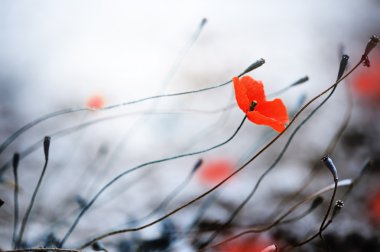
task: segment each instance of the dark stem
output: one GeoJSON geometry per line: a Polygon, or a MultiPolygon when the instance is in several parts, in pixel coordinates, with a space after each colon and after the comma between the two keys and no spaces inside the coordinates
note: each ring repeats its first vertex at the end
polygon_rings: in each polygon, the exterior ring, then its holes
{"type": "MultiPolygon", "coordinates": [[[[58,111],[50,113],[39,118],[25,125],[19,129],[5,140],[0,146],[0,156],[4,150],[15,140],[22,134],[31,128],[42,122],[55,117],[67,114],[72,113],[83,111],[93,111],[93,109],[84,107],[86,108],[71,108],[58,111]]],[[[187,91],[175,93],[156,95],[139,99],[134,100],[118,104],[108,106],[97,110],[100,111],[105,110],[109,110],[114,108],[126,106],[128,105],[140,103],[145,101],[167,97],[182,96],[182,95],[193,94],[210,90],[216,89],[224,86],[230,84],[232,80],[209,87],[203,88],[197,90],[187,91]]],[[[254,68],[250,67],[237,76],[241,76],[264,64],[263,59],[261,59],[250,65],[253,66],[254,64],[254,68]]]]}
{"type": "Polygon", "coordinates": [[[332,208],[334,201],[337,189],[338,184],[338,180],[336,177],[334,180],[334,190],[331,198],[330,201],[328,209],[320,226],[319,232],[319,236],[323,241],[327,248],[329,251],[328,246],[322,234],[323,230],[324,230],[324,226],[332,208]]]}
{"type": "MultiPolygon", "coordinates": [[[[333,220],[336,216],[336,213],[333,212],[329,220],[322,226],[321,224],[321,227],[317,233],[303,241],[296,244],[297,245],[290,246],[286,246],[281,250],[279,251],[286,251],[291,250],[298,247],[302,246],[307,243],[315,239],[316,237],[321,236],[321,233],[331,224],[333,220]]],[[[349,187],[344,196],[344,198],[346,197],[349,192],[350,192],[357,181],[354,180],[349,186],[349,187]]],[[[333,197],[331,198],[335,197],[336,189],[336,184],[334,180],[334,188],[333,197]]],[[[329,248],[326,243],[326,245],[328,250],[329,250],[329,248]]],[[[331,209],[331,206],[328,208],[331,209]]],[[[363,169],[365,169],[366,165],[363,169]]],[[[331,205],[331,200],[330,203],[331,205]]]]}
{"type": "Polygon", "coordinates": [[[84,207],[77,217],[74,222],[69,229],[60,243],[58,247],[62,247],[65,242],[69,237],[77,225],[81,218],[94,203],[101,194],[109,187],[114,183],[127,174],[134,171],[147,166],[154,164],[160,163],[177,159],[185,157],[199,154],[207,152],[220,147],[226,144],[234,138],[237,134],[243,125],[247,117],[245,116],[238,127],[232,135],[228,139],[221,143],[208,148],[203,150],[187,153],[170,157],[152,161],[145,163],[139,165],[135,167],[125,171],[121,173],[115,177],[99,190],[97,194],[90,200],[86,207],[84,207]]]}
{"type": "Polygon", "coordinates": [[[173,199],[187,186],[193,177],[195,173],[194,172],[194,168],[193,168],[183,181],[173,189],[157,207],[148,214],[145,216],[136,221],[133,221],[133,223],[140,223],[145,220],[149,218],[155,214],[161,211],[166,208],[173,199]]]}
{"type": "Polygon", "coordinates": [[[99,240],[101,240],[107,237],[119,234],[130,232],[138,231],[146,228],[156,224],[163,220],[180,211],[188,206],[193,204],[204,197],[217,189],[227,181],[245,168],[249,164],[265,151],[283,135],[292,124],[293,124],[300,114],[315,101],[332,89],[343,80],[359,67],[363,60],[360,60],[353,68],[340,79],[333,84],[329,87],[314,97],[308,102],[295,114],[293,118],[289,123],[285,130],[278,134],[266,145],[261,149],[249,160],[238,169],[231,174],[216,185],[207,191],[200,195],[196,197],[192,200],[184,204],[163,216],[145,225],[139,227],[127,229],[122,229],[114,231],[101,235],[82,245],[81,248],[84,248],[99,240]]]}
{"type": "MultiPolygon", "coordinates": [[[[286,251],[296,249],[294,248],[300,247],[308,243],[313,240],[317,237],[319,236],[320,232],[319,230],[318,232],[307,239],[291,247],[286,247],[278,251],[282,251],[284,252],[286,251]]],[[[330,219],[323,228],[322,231],[326,229],[332,222],[332,219],[330,219]]]]}
{"type": "MultiPolygon", "coordinates": [[[[209,248],[213,248],[221,245],[236,239],[244,235],[254,233],[258,233],[266,231],[280,224],[284,224],[289,222],[288,220],[284,220],[287,216],[297,209],[300,206],[306,202],[311,200],[314,199],[314,200],[310,208],[311,209],[313,209],[321,203],[320,199],[318,204],[316,204],[316,200],[324,193],[330,190],[333,190],[334,186],[335,185],[331,186],[328,186],[305,198],[301,200],[286,211],[285,213],[275,217],[276,220],[270,224],[257,226],[256,227],[252,227],[238,234],[224,240],[216,244],[206,247],[209,248]]],[[[347,181],[341,181],[342,184],[338,184],[339,187],[343,186],[347,186],[350,188],[353,182],[349,183],[345,182],[347,181]]],[[[202,249],[198,251],[202,251],[206,249],[202,249]]],[[[333,216],[330,218],[333,219],[333,216]]]]}
{"type": "MultiPolygon", "coordinates": [[[[350,92],[348,86],[346,86],[346,89],[347,97],[349,105],[344,120],[327,147],[324,152],[325,154],[329,153],[333,153],[337,144],[341,138],[349,123],[352,115],[353,102],[351,93],[350,92]]],[[[304,180],[304,182],[297,191],[279,202],[275,208],[277,210],[273,211],[272,218],[273,218],[275,213],[279,211],[281,207],[285,204],[285,202],[291,199],[297,198],[310,183],[315,176],[318,171],[316,166],[314,166],[309,174],[307,179],[304,180]]]]}
{"type": "MultiPolygon", "coordinates": [[[[276,159],[268,169],[262,174],[249,194],[239,206],[235,210],[231,215],[229,219],[217,230],[213,233],[205,243],[200,247],[201,249],[205,247],[213,241],[224,228],[231,224],[231,223],[240,212],[243,208],[251,199],[253,197],[262,181],[270,171],[272,171],[282,158],[296,134],[309,119],[328,101],[336,90],[337,84],[335,84],[332,89],[328,96],[300,123],[292,133],[289,138],[282,150],[276,159]]],[[[251,107],[253,103],[255,106],[256,103],[252,101],[251,107]]]]}
{"type": "MultiPolygon", "coordinates": [[[[59,138],[78,131],[95,124],[101,122],[105,121],[119,118],[125,116],[137,114],[137,112],[133,112],[131,113],[125,113],[120,115],[116,115],[105,117],[98,119],[86,122],[75,126],[64,129],[51,134],[51,136],[57,139],[59,138]]],[[[230,105],[218,109],[201,111],[202,110],[180,110],[178,113],[182,111],[186,112],[187,111],[191,112],[208,113],[216,113],[225,111],[230,110],[234,107],[234,103],[230,105]]],[[[21,152],[20,153],[20,160],[21,160],[32,153],[40,147],[40,140],[21,152]]],[[[1,166],[0,171],[0,178],[4,172],[11,166],[11,160],[1,166]]],[[[152,115],[150,114],[174,114],[171,112],[155,112],[151,110],[141,111],[141,113],[152,115]]],[[[276,93],[284,92],[293,86],[290,85],[285,89],[274,92],[276,93]]],[[[221,124],[216,124],[219,128],[221,124]]],[[[273,93],[268,95],[269,96],[273,96],[273,93]]]]}
{"type": "Polygon", "coordinates": [[[45,137],[44,142],[44,147],[45,163],[42,171],[35,189],[33,193],[32,197],[27,209],[24,217],[22,221],[19,236],[16,243],[16,247],[18,248],[22,242],[23,236],[28,220],[30,214],[36,198],[39,189],[41,184],[47,167],[48,161],[48,157],[50,141],[50,137],[45,137]]]}
{"type": "Polygon", "coordinates": [[[19,219],[19,214],[18,195],[19,190],[18,175],[18,170],[19,158],[19,154],[17,153],[15,153],[13,157],[13,172],[15,184],[14,187],[14,219],[13,228],[12,243],[12,247],[15,248],[16,244],[16,235],[19,219]]]}

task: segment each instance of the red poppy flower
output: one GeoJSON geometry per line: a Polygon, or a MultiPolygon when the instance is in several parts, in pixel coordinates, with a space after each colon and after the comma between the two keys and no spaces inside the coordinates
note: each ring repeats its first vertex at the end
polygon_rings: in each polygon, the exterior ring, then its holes
{"type": "Polygon", "coordinates": [[[229,160],[225,159],[214,159],[216,160],[207,161],[204,163],[198,172],[198,175],[201,181],[208,184],[215,184],[220,182],[231,174],[234,170],[234,168],[232,164],[229,160]]]}
{"type": "Polygon", "coordinates": [[[105,103],[104,98],[102,96],[98,95],[94,95],[90,97],[87,101],[87,107],[94,109],[99,109],[103,108],[103,107],[105,103]]]}
{"type": "Polygon", "coordinates": [[[272,101],[267,101],[266,98],[263,85],[261,81],[255,80],[249,76],[245,76],[241,78],[235,77],[233,79],[235,95],[238,105],[243,111],[247,115],[248,119],[254,123],[261,125],[266,125],[270,127],[279,132],[282,132],[285,128],[285,124],[289,121],[286,107],[285,106],[281,99],[275,99],[272,101]]]}

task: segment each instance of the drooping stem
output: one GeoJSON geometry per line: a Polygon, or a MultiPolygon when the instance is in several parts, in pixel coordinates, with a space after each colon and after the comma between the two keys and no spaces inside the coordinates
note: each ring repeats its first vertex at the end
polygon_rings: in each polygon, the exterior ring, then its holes
{"type": "MultiPolygon", "coordinates": [[[[335,185],[335,184],[328,186],[307,197],[301,200],[290,208],[283,214],[277,217],[275,217],[275,221],[269,224],[256,227],[252,227],[231,237],[226,239],[221,242],[207,247],[207,248],[211,248],[216,247],[236,239],[244,235],[254,233],[259,233],[270,229],[279,224],[282,224],[290,221],[286,220],[283,220],[290,214],[300,206],[306,202],[315,199],[313,200],[318,199],[319,196],[327,192],[334,189],[335,185]]],[[[350,180],[343,180],[338,183],[338,187],[348,187],[350,188],[353,184],[354,183],[350,180]]],[[[314,200],[312,205],[313,205],[315,201],[314,200]]]]}
{"type": "Polygon", "coordinates": [[[311,105],[315,101],[325,94],[331,90],[349,75],[362,64],[363,60],[360,60],[354,67],[341,78],[326,89],[314,97],[308,102],[294,115],[293,119],[289,123],[287,128],[283,131],[277,135],[266,145],[261,149],[250,159],[244,164],[216,185],[207,191],[196,197],[192,200],[184,204],[161,217],[153,221],[142,226],[126,229],[122,229],[106,233],[95,238],[87,242],[80,246],[82,249],[89,246],[95,242],[114,235],[130,232],[138,231],[154,225],[167,218],[171,216],[185,208],[193,204],[217,189],[227,181],[245,168],[249,164],[265,151],[283,135],[294,122],[295,122],[299,115],[303,113],[305,109],[311,105]]]}
{"type": "Polygon", "coordinates": [[[246,120],[246,115],[243,119],[233,134],[226,140],[218,144],[208,148],[198,151],[182,154],[170,157],[152,161],[144,163],[123,172],[118,175],[101,188],[89,202],[82,210],[76,218],[73,224],[72,224],[67,232],[64,236],[59,245],[61,248],[65,242],[69,237],[79,222],[82,217],[95,202],[100,196],[104,191],[117,181],[124,176],[129,173],[147,166],[160,163],[169,161],[181,158],[195,155],[207,152],[220,147],[226,144],[232,140],[237,134],[243,125],[246,120]]]}
{"type": "Polygon", "coordinates": [[[18,194],[19,190],[18,175],[19,153],[15,153],[13,157],[13,163],[12,161],[13,166],[14,184],[15,182],[14,189],[14,219],[13,228],[12,243],[12,247],[15,248],[16,244],[16,234],[18,226],[19,216],[18,194]]]}
{"type": "Polygon", "coordinates": [[[338,185],[338,179],[336,178],[334,178],[334,190],[329,204],[328,209],[320,226],[319,232],[319,236],[324,242],[328,249],[328,246],[322,234],[323,230],[324,230],[324,226],[332,208],[334,201],[338,185]]]}
{"type": "MultiPolygon", "coordinates": [[[[285,145],[273,163],[265,171],[260,177],[254,186],[251,191],[235,210],[233,212],[225,223],[209,237],[209,239],[203,244],[201,248],[205,247],[210,243],[218,236],[221,231],[231,223],[244,207],[253,197],[262,181],[276,166],[280,161],[284,155],[291,143],[293,139],[297,133],[310,119],[332,96],[336,89],[337,85],[336,83],[332,89],[328,96],[315,108],[311,111],[309,115],[303,120],[301,122],[295,129],[291,134],[285,145]]],[[[249,108],[253,110],[257,103],[254,100],[249,108]]]]}
{"type": "Polygon", "coordinates": [[[23,236],[28,220],[30,214],[36,198],[38,192],[42,182],[48,164],[49,156],[50,136],[49,138],[48,136],[44,138],[44,147],[45,163],[35,189],[33,193],[32,197],[27,209],[24,217],[21,224],[20,232],[18,238],[16,242],[16,248],[18,248],[22,242],[23,236]]]}
{"type": "MultiPolygon", "coordinates": [[[[49,119],[59,116],[67,114],[79,112],[84,111],[92,111],[95,109],[84,107],[86,108],[73,108],[65,109],[47,114],[25,125],[19,129],[6,139],[0,146],[0,156],[4,150],[14,141],[22,134],[31,128],[49,119]]],[[[134,100],[108,106],[97,110],[107,110],[139,103],[150,100],[158,99],[168,97],[180,96],[185,95],[198,93],[215,89],[225,86],[231,83],[231,80],[226,81],[226,82],[212,86],[195,90],[179,92],[177,93],[161,94],[134,100]]],[[[262,59],[259,59],[244,71],[237,76],[241,76],[263,65],[266,62],[262,59]]]]}

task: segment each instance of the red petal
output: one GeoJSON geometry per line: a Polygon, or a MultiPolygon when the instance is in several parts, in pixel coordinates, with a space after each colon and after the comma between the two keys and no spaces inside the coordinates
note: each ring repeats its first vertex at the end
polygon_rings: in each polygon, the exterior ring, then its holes
{"type": "Polygon", "coordinates": [[[251,103],[247,95],[247,90],[245,86],[238,77],[234,77],[233,80],[234,88],[235,92],[235,96],[237,103],[241,110],[242,110],[246,113],[249,110],[250,104],[251,103]]]}
{"type": "Polygon", "coordinates": [[[278,132],[282,132],[285,128],[285,127],[284,123],[281,122],[269,117],[267,117],[263,115],[257,111],[253,110],[255,111],[248,112],[247,115],[248,119],[254,123],[261,125],[266,125],[270,127],[271,127],[278,132]]]}
{"type": "Polygon", "coordinates": [[[255,80],[249,76],[245,76],[241,78],[241,83],[246,87],[247,93],[248,98],[250,102],[255,101],[256,101],[259,103],[265,100],[265,95],[264,90],[263,83],[260,81],[255,80]]]}
{"type": "Polygon", "coordinates": [[[265,99],[264,88],[262,82],[260,81],[255,80],[249,76],[245,76],[241,78],[235,77],[233,79],[234,87],[235,91],[235,95],[238,105],[245,113],[248,112],[252,101],[255,101],[259,103],[266,100],[265,99]]]}
{"type": "Polygon", "coordinates": [[[257,104],[256,108],[255,106],[255,111],[256,111],[265,116],[273,119],[283,124],[287,123],[289,120],[287,110],[284,104],[281,99],[276,99],[272,101],[265,101],[257,104]]]}

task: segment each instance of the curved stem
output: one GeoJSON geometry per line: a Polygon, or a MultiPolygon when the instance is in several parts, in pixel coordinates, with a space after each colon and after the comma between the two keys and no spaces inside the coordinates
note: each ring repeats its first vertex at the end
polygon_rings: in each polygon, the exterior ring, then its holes
{"type": "MultiPolygon", "coordinates": [[[[187,109],[175,111],[164,111],[154,112],[150,110],[147,110],[139,112],[134,112],[111,116],[98,119],[81,124],[50,134],[50,136],[57,138],[61,137],[99,122],[115,119],[117,119],[124,116],[137,114],[139,113],[143,113],[147,115],[154,114],[172,114],[185,112],[194,113],[216,113],[221,112],[232,109],[236,104],[232,104],[218,109],[208,110],[203,110],[187,109]]],[[[93,111],[93,109],[87,108],[72,108],[54,112],[29,123],[20,129],[12,135],[0,145],[0,153],[6,149],[8,145],[12,143],[17,137],[34,126],[44,121],[54,117],[74,112],[85,111],[93,111]]],[[[25,150],[20,153],[20,160],[21,160],[34,151],[40,147],[40,141],[37,142],[25,150]]],[[[0,177],[6,169],[10,166],[11,161],[9,161],[0,167],[0,177]]],[[[292,87],[294,87],[294,83],[285,88],[274,92],[275,93],[281,93],[286,91],[292,87]]],[[[228,83],[221,84],[218,86],[229,84],[228,83]]],[[[104,110],[108,107],[101,109],[98,110],[104,110]]],[[[268,94],[268,97],[274,94],[268,94]]],[[[154,99],[149,97],[145,99],[154,99]]],[[[132,101],[132,103],[137,103],[136,101],[132,101]]],[[[197,92],[200,90],[196,90],[193,92],[197,92]]],[[[165,95],[160,96],[165,98],[165,95]]]]}
{"type": "Polygon", "coordinates": [[[330,201],[328,209],[320,226],[319,233],[319,237],[323,240],[326,245],[327,246],[328,246],[326,242],[323,237],[322,232],[323,232],[323,228],[329,215],[333,205],[337,189],[338,184],[338,180],[336,177],[334,180],[334,190],[331,198],[330,201]]]}
{"type": "MultiPolygon", "coordinates": [[[[302,246],[307,243],[311,241],[320,235],[320,233],[326,229],[332,222],[335,216],[334,213],[329,220],[317,233],[303,241],[293,246],[287,246],[283,248],[284,249],[279,251],[286,251],[294,249],[294,248],[302,246]]],[[[350,183],[345,185],[349,186],[348,187],[348,189],[344,194],[342,198],[343,199],[345,199],[347,196],[352,190],[353,186],[355,186],[356,185],[363,174],[363,172],[371,166],[371,162],[369,161],[362,167],[360,172],[359,175],[350,183]]],[[[338,188],[342,183],[346,180],[341,180],[343,181],[338,182],[338,188]]],[[[334,186],[335,188],[335,183],[334,186]]]]}
{"type": "Polygon", "coordinates": [[[43,179],[48,163],[48,158],[45,152],[45,163],[35,189],[33,193],[32,197],[27,209],[24,217],[21,224],[20,231],[18,238],[16,242],[16,247],[17,249],[20,245],[22,241],[23,236],[28,220],[30,214],[33,206],[39,189],[43,179]]]}
{"type": "Polygon", "coordinates": [[[103,239],[107,237],[128,232],[138,231],[151,226],[163,220],[180,211],[188,206],[193,204],[204,197],[217,189],[227,181],[245,168],[249,164],[265,151],[282,136],[295,121],[302,112],[315,101],[332,89],[343,80],[348,76],[357,68],[362,64],[363,60],[362,58],[356,65],[341,78],[326,89],[317,95],[308,102],[295,114],[293,118],[289,123],[285,130],[278,134],[266,145],[261,149],[250,159],[238,169],[232,173],[216,185],[207,191],[200,195],[196,197],[192,200],[184,204],[163,216],[145,225],[134,228],[118,230],[101,235],[80,246],[81,248],[85,248],[95,242],[103,239]]]}
{"type": "MultiPolygon", "coordinates": [[[[341,138],[345,130],[346,130],[351,119],[353,106],[353,101],[352,96],[347,85],[346,84],[346,89],[348,104],[349,105],[346,111],[347,111],[339,129],[336,132],[334,136],[327,147],[326,148],[324,152],[325,154],[329,154],[333,153],[335,149],[337,144],[341,138]]],[[[316,174],[319,170],[316,170],[317,166],[315,165],[311,170],[306,180],[305,178],[303,183],[296,192],[288,196],[283,199],[276,205],[275,210],[271,215],[272,219],[275,215],[285,203],[291,199],[297,198],[310,183],[315,176],[316,174]]]]}
{"type": "MultiPolygon", "coordinates": [[[[179,184],[162,200],[160,204],[156,207],[149,213],[143,217],[138,219],[137,221],[133,221],[133,223],[141,223],[145,220],[149,219],[150,217],[166,208],[169,204],[190,182],[194,175],[195,174],[193,168],[183,181],[179,184]]],[[[130,226],[130,223],[126,224],[130,226]]]]}
{"type": "MultiPolygon", "coordinates": [[[[185,113],[202,113],[206,114],[211,113],[217,113],[225,111],[234,108],[231,106],[227,106],[212,110],[204,110],[184,109],[173,111],[165,111],[165,110],[153,112],[154,111],[146,110],[125,113],[118,115],[114,115],[93,120],[63,129],[49,135],[57,139],[72,133],[74,133],[80,130],[98,123],[107,121],[109,120],[118,119],[125,116],[136,115],[141,113],[145,115],[153,115],[185,113]]],[[[41,145],[41,141],[37,141],[37,142],[31,145],[24,150],[20,152],[20,160],[21,160],[38,149],[41,145]]],[[[0,171],[0,177],[8,167],[10,167],[12,161],[10,160],[5,163],[5,164],[1,166],[0,171]]]]}
{"type": "Polygon", "coordinates": [[[237,134],[243,125],[247,117],[245,116],[233,134],[226,140],[218,144],[203,150],[187,153],[170,157],[152,161],[145,163],[139,165],[135,167],[125,171],[121,173],[110,181],[98,191],[98,192],[81,211],[70,228],[69,229],[60,243],[59,246],[60,248],[62,246],[71,234],[77,225],[81,218],[94,203],[103,192],[114,183],[127,174],[134,171],[147,166],[154,164],[160,163],[177,159],[185,157],[199,154],[207,152],[220,147],[226,144],[234,138],[237,134]]]}
{"type": "Polygon", "coordinates": [[[266,171],[262,174],[249,194],[230,216],[230,218],[217,230],[216,230],[202,246],[201,248],[205,247],[215,239],[223,229],[229,225],[240,212],[244,207],[252,198],[256,192],[262,181],[276,166],[281,160],[296,134],[321,107],[328,101],[336,90],[337,84],[335,84],[332,89],[328,96],[315,108],[311,111],[309,115],[303,120],[301,122],[295,129],[290,136],[282,150],[270,167],[266,169],[266,171]]]}
{"type": "MultiPolygon", "coordinates": [[[[22,134],[31,128],[42,122],[55,117],[67,114],[72,113],[83,111],[94,111],[94,109],[85,107],[83,108],[73,108],[65,109],[47,114],[38,118],[35,120],[25,125],[19,129],[6,139],[0,146],[0,156],[4,150],[15,140],[22,134]]],[[[109,110],[115,108],[139,103],[150,100],[168,97],[180,96],[189,94],[193,94],[219,88],[231,83],[232,79],[228,81],[223,83],[208,87],[195,90],[175,93],[156,95],[148,97],[138,99],[118,104],[111,105],[97,110],[98,111],[109,110]]]]}
{"type": "MultiPolygon", "coordinates": [[[[283,214],[277,217],[275,221],[269,224],[262,226],[250,228],[222,241],[222,242],[209,246],[206,248],[211,248],[219,246],[229,242],[247,234],[264,232],[268,230],[281,223],[285,223],[284,219],[301,205],[316,198],[321,195],[331,190],[336,190],[335,187],[335,183],[331,185],[324,188],[305,198],[294,205],[290,208],[283,214]]],[[[350,180],[343,180],[339,182],[337,186],[340,187],[351,186],[353,182],[350,180]]],[[[200,250],[201,251],[205,249],[200,250]]]]}
{"type": "MultiPolygon", "coordinates": [[[[298,247],[300,247],[307,243],[308,243],[313,240],[320,235],[320,231],[318,231],[318,232],[307,239],[291,247],[286,247],[278,251],[282,251],[284,252],[289,250],[289,251],[294,249],[298,247]]],[[[330,219],[323,228],[322,231],[326,229],[332,222],[332,219],[330,219]]]]}
{"type": "Polygon", "coordinates": [[[18,172],[19,154],[17,153],[15,153],[13,157],[13,172],[15,184],[14,187],[14,221],[13,226],[12,243],[12,247],[15,248],[16,244],[16,234],[18,226],[19,218],[19,212],[18,195],[19,191],[18,172]]]}

